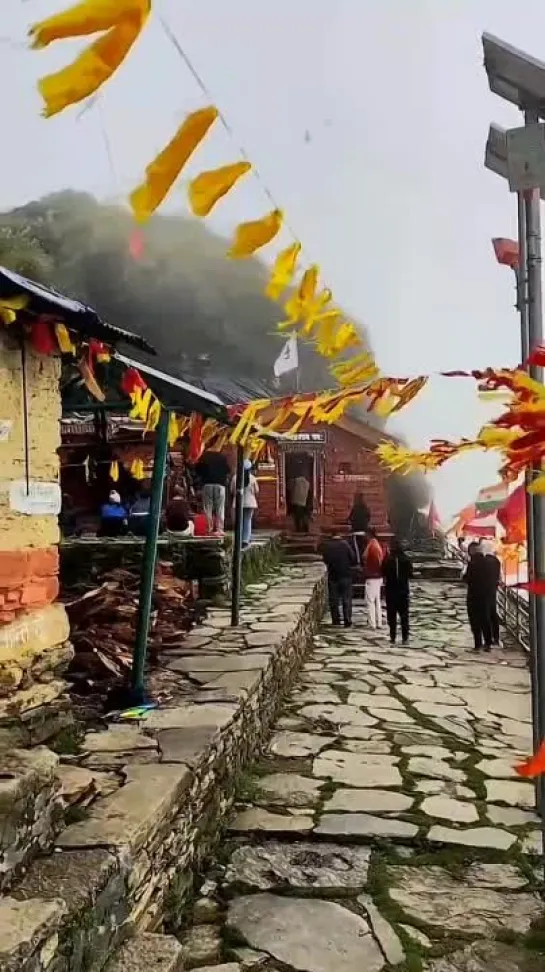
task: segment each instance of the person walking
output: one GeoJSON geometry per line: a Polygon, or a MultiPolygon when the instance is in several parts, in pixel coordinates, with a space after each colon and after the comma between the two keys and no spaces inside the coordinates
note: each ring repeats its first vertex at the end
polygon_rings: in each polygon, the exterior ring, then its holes
{"type": "Polygon", "coordinates": [[[478,652],[484,647],[484,651],[490,651],[492,643],[491,617],[490,580],[490,571],[484,556],[477,542],[471,542],[468,549],[469,560],[463,578],[467,586],[467,608],[468,618],[474,640],[474,651],[478,652]]]}
{"type": "Polygon", "coordinates": [[[323,540],[319,547],[319,552],[327,568],[328,595],[332,624],[336,626],[341,625],[341,605],[344,626],[349,628],[352,624],[352,573],[357,561],[355,552],[352,546],[340,535],[336,534],[323,540]]]}
{"type": "MultiPolygon", "coordinates": [[[[242,547],[246,548],[251,544],[253,518],[258,507],[259,484],[255,476],[252,471],[253,467],[250,459],[245,459],[243,470],[243,498],[242,521],[242,547]]],[[[233,477],[231,486],[233,494],[233,509],[236,504],[236,477],[233,477]]]]}
{"type": "Polygon", "coordinates": [[[489,608],[490,614],[491,636],[492,646],[500,647],[500,625],[497,604],[497,595],[498,589],[501,579],[501,563],[495,552],[494,546],[490,540],[483,539],[480,544],[481,550],[485,558],[489,585],[489,593],[490,603],[489,608]]]}
{"type": "Polygon", "coordinates": [[[227,458],[223,453],[206,450],[196,466],[196,472],[202,484],[202,498],[204,511],[207,517],[209,532],[223,535],[224,530],[226,490],[230,475],[230,468],[227,458]]]}
{"type": "Polygon", "coordinates": [[[363,560],[363,567],[365,582],[365,592],[369,624],[372,629],[382,628],[382,618],[381,595],[383,550],[377,538],[375,530],[370,527],[367,532],[368,543],[365,549],[363,560]]]}
{"type": "Polygon", "coordinates": [[[362,492],[357,492],[354,496],[353,504],[349,516],[349,523],[354,534],[366,534],[369,528],[371,515],[369,508],[366,503],[362,492]]]}
{"type": "Polygon", "coordinates": [[[370,511],[364,499],[363,493],[357,492],[354,497],[353,504],[348,518],[352,534],[354,538],[354,544],[357,550],[360,562],[363,558],[366,542],[366,537],[370,522],[370,511]]]}
{"type": "Polygon", "coordinates": [[[308,533],[309,527],[309,514],[308,505],[311,486],[309,481],[302,471],[291,481],[290,498],[290,503],[296,532],[301,533],[308,533]]]}
{"type": "Polygon", "coordinates": [[[401,630],[402,644],[407,645],[409,638],[409,582],[413,575],[412,563],[399,542],[394,540],[382,563],[382,576],[384,581],[387,621],[389,629],[391,645],[396,643],[397,621],[399,616],[401,630]]]}

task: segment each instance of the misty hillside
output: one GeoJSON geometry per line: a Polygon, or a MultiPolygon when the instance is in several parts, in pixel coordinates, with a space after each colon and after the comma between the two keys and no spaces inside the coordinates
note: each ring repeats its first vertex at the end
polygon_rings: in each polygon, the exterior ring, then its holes
{"type": "MultiPolygon", "coordinates": [[[[275,325],[284,317],[282,308],[265,298],[266,269],[257,259],[233,261],[226,258],[227,241],[210,232],[202,222],[177,215],[156,215],[145,230],[144,254],[137,261],[130,255],[129,244],[134,225],[130,212],[120,207],[98,203],[92,196],[68,191],[48,196],[4,215],[4,222],[16,230],[23,229],[28,241],[37,243],[46,258],[37,264],[41,280],[92,305],[110,323],[145,335],[158,351],[157,363],[188,378],[208,377],[210,383],[227,376],[251,382],[263,390],[274,392],[271,367],[283,344],[275,325]]],[[[332,384],[326,363],[308,347],[302,348],[301,389],[319,390],[332,384]]]]}
{"type": "MultiPolygon", "coordinates": [[[[276,325],[284,316],[282,308],[265,298],[266,268],[256,259],[234,261],[226,258],[227,242],[209,231],[202,222],[177,215],[156,215],[146,228],[144,251],[138,260],[129,253],[134,223],[130,212],[122,207],[100,203],[89,194],[66,191],[52,194],[3,215],[0,219],[0,264],[52,286],[93,306],[108,323],[144,335],[157,350],[156,366],[214,390],[225,400],[240,400],[239,388],[246,398],[280,393],[273,383],[272,367],[284,340],[276,333],[276,325]]],[[[393,505],[407,516],[428,500],[428,487],[421,476],[391,477],[390,488],[395,494],[393,505]]],[[[300,349],[300,390],[320,390],[333,385],[327,364],[309,345],[300,349]]],[[[365,411],[364,420],[380,428],[384,423],[365,411]]],[[[287,376],[279,391],[294,391],[291,376],[287,376]]],[[[360,324],[363,340],[368,345],[368,335],[360,324]]]]}

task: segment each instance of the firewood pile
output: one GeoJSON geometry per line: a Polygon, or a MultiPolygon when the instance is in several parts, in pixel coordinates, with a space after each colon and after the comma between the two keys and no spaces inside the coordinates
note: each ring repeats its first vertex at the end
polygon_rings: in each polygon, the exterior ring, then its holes
{"type": "MultiPolygon", "coordinates": [[[[140,577],[138,571],[121,568],[116,568],[105,574],[100,585],[87,590],[75,597],[68,595],[65,604],[71,627],[71,639],[76,653],[68,674],[75,687],[85,692],[97,687],[97,683],[125,677],[130,670],[136,633],[140,577]]],[[[158,664],[160,651],[179,646],[198,619],[199,609],[194,597],[191,583],[174,576],[172,564],[158,563],[156,572],[148,646],[148,662],[151,666],[158,664]]]]}

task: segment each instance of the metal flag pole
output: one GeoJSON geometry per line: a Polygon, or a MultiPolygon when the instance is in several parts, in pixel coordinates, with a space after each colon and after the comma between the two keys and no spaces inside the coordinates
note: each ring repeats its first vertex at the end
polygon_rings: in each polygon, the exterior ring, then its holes
{"type": "Polygon", "coordinates": [[[145,673],[157,555],[157,549],[161,517],[164,479],[168,449],[169,411],[163,407],[156,434],[153,470],[152,475],[149,522],[144,545],[141,570],[136,636],[132,662],[131,682],[132,694],[132,705],[142,704],[145,700],[145,673]]]}
{"type": "MultiPolygon", "coordinates": [[[[518,192],[517,197],[519,263],[517,274],[517,307],[520,317],[521,347],[521,358],[523,366],[530,354],[529,324],[528,273],[526,202],[524,192],[518,192]]],[[[537,653],[535,647],[537,643],[536,614],[536,595],[529,594],[529,632],[532,709],[533,744],[535,753],[540,745],[540,720],[539,707],[540,695],[538,685],[537,653]]],[[[525,481],[527,566],[533,564],[535,559],[533,537],[534,531],[532,498],[527,489],[532,479],[532,472],[526,469],[525,481]]],[[[539,789],[536,787],[536,802],[539,802],[539,789]]]]}
{"type": "Polygon", "coordinates": [[[240,618],[240,600],[242,565],[242,540],[243,518],[244,474],[244,448],[238,444],[236,456],[235,497],[235,512],[234,537],[232,559],[231,606],[231,626],[238,626],[240,618]]]}
{"type": "MultiPolygon", "coordinates": [[[[528,270],[528,342],[531,350],[542,344],[543,335],[542,330],[541,232],[540,189],[530,189],[525,194],[527,262],[528,270]]],[[[544,701],[542,695],[545,684],[545,597],[535,597],[535,660],[536,676],[538,745],[545,739],[545,715],[543,711],[544,701]]],[[[545,497],[531,495],[532,553],[531,559],[532,571],[531,579],[537,582],[545,580],[545,497]]],[[[538,780],[537,804],[542,813],[545,808],[545,782],[542,775],[538,780]]],[[[530,376],[539,382],[543,382],[543,368],[532,365],[529,369],[530,376]]],[[[535,112],[526,111],[526,124],[531,125],[537,121],[535,112]]],[[[540,470],[535,468],[529,473],[532,477],[539,474],[540,470]]],[[[533,618],[530,612],[530,624],[533,618]]]]}

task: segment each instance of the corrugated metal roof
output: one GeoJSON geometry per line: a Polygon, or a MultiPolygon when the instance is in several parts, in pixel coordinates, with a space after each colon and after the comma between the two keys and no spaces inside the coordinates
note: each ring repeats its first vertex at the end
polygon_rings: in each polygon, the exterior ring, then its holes
{"type": "Polygon", "coordinates": [[[112,344],[123,343],[151,354],[155,354],[155,349],[143,338],[131,332],[118,328],[103,321],[93,309],[79,301],[65,296],[54,290],[22,276],[4,267],[0,267],[0,299],[7,299],[23,291],[29,298],[28,310],[32,313],[39,314],[58,315],[68,328],[79,334],[112,344]]]}
{"type": "Polygon", "coordinates": [[[227,412],[224,402],[216,395],[195,386],[178,378],[173,377],[148,365],[116,352],[113,359],[128,368],[134,368],[141,372],[149,386],[164,406],[189,414],[194,411],[224,422],[228,420],[227,412]]]}

